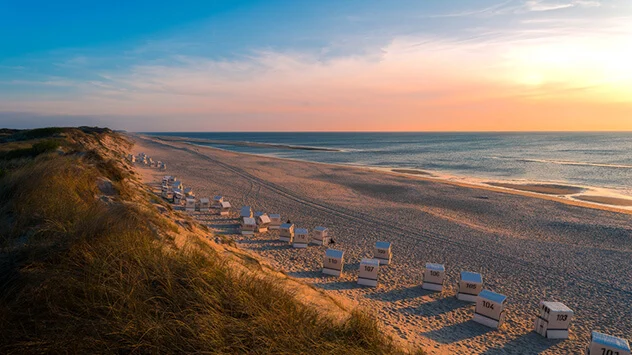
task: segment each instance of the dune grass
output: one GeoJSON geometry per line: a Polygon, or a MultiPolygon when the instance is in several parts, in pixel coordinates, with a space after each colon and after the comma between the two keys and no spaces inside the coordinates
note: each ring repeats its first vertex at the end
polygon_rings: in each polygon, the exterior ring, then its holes
{"type": "MultiPolygon", "coordinates": [[[[134,191],[123,163],[94,149],[89,155],[87,151],[64,155],[46,152],[22,160],[19,165],[2,165],[7,171],[0,179],[0,335],[0,354],[44,353],[146,353],[361,354],[403,354],[380,330],[375,320],[355,311],[345,323],[334,322],[298,301],[271,280],[233,271],[216,251],[199,241],[182,248],[174,248],[157,229],[161,224],[159,215],[145,204],[131,203],[134,191]],[[96,181],[100,178],[108,178],[118,190],[127,190],[103,202],[96,181]]],[[[49,138],[39,132],[25,137],[49,138]]],[[[95,132],[82,132],[84,140],[95,132]]]]}

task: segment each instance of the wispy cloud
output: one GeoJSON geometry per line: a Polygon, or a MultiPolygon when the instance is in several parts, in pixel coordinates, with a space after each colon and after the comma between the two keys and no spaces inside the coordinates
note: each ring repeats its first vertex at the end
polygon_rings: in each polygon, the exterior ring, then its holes
{"type": "Polygon", "coordinates": [[[600,7],[602,3],[596,0],[569,0],[565,1],[535,0],[508,0],[484,7],[449,13],[428,15],[424,16],[430,18],[470,17],[483,17],[498,16],[510,14],[523,14],[533,12],[543,12],[566,9],[573,8],[589,8],[600,7]]]}
{"type": "MultiPolygon", "coordinates": [[[[577,115],[587,115],[607,106],[614,120],[632,112],[632,70],[628,67],[632,59],[632,16],[565,17],[563,9],[601,7],[598,1],[504,1],[482,9],[446,14],[440,21],[461,21],[463,17],[495,16],[481,21],[473,21],[448,33],[434,34],[421,31],[393,35],[387,40],[353,36],[332,40],[329,45],[314,49],[283,49],[260,46],[229,57],[209,56],[192,50],[203,46],[195,41],[181,42],[172,38],[150,41],[117,53],[72,53],[54,60],[61,75],[0,81],[0,90],[9,86],[39,93],[57,85],[65,90],[47,94],[0,97],[0,110],[94,117],[146,117],[141,121],[157,129],[260,129],[277,130],[290,122],[290,129],[352,129],[360,125],[368,129],[446,129],[455,125],[468,130],[467,119],[497,123],[512,112],[517,115],[537,115],[536,108],[557,113],[583,108],[577,115]],[[337,47],[349,47],[344,52],[337,47]]],[[[130,123],[125,129],[153,130],[130,123]]]]}

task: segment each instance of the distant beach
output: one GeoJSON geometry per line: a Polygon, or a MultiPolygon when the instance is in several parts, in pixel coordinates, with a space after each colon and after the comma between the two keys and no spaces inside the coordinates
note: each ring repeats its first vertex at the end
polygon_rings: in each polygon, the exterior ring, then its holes
{"type": "Polygon", "coordinates": [[[319,133],[185,133],[152,133],[160,139],[176,142],[184,142],[238,152],[305,161],[344,165],[361,166],[403,174],[430,177],[436,179],[558,197],[570,201],[632,210],[632,139],[632,133],[319,133]]]}
{"type": "Polygon", "coordinates": [[[593,329],[628,338],[632,320],[628,315],[632,298],[632,286],[628,281],[632,276],[632,230],[629,211],[614,212],[613,206],[586,208],[581,206],[597,206],[594,202],[568,200],[566,194],[578,193],[580,187],[572,185],[519,186],[523,191],[510,187],[481,184],[474,187],[458,180],[443,180],[413,171],[396,172],[335,164],[323,164],[238,153],[175,141],[136,138],[135,152],[142,151],[169,164],[165,173],[149,169],[145,177],[147,183],[157,182],[164,173],[176,175],[199,196],[223,195],[236,208],[249,204],[256,212],[279,213],[299,226],[311,229],[321,225],[329,228],[336,242],[335,248],[345,251],[344,276],[339,279],[323,276],[321,271],[324,246],[298,250],[278,241],[277,231],[255,236],[239,236],[235,217],[199,216],[200,220],[215,232],[234,239],[240,247],[256,252],[281,271],[355,304],[376,315],[389,333],[403,343],[422,345],[432,354],[488,354],[515,353],[582,354],[593,329]],[[507,324],[496,332],[472,322],[472,306],[455,299],[454,294],[459,272],[464,270],[482,272],[486,288],[509,296],[507,324]],[[540,300],[562,301],[576,311],[569,341],[548,341],[532,331],[540,300]],[[356,283],[359,262],[362,257],[371,257],[374,243],[381,240],[393,242],[393,264],[380,269],[380,280],[377,289],[359,287],[356,283]],[[447,271],[446,289],[440,294],[420,289],[421,273],[426,262],[445,264],[447,271]]]}

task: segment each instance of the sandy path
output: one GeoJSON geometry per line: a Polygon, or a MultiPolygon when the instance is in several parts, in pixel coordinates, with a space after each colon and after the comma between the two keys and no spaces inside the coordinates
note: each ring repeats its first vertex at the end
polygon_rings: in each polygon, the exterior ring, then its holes
{"type": "MultiPolygon", "coordinates": [[[[320,275],[323,247],[311,247],[307,250],[295,250],[277,240],[276,232],[249,238],[234,235],[243,247],[256,251],[281,269],[314,285],[355,301],[376,314],[393,333],[408,342],[437,348],[444,353],[504,354],[544,353],[551,354],[581,354],[592,329],[632,338],[632,225],[630,215],[571,206],[547,200],[462,187],[362,169],[275,159],[171,143],[172,147],[147,140],[138,140],[135,152],[142,151],[169,164],[166,173],[178,176],[199,195],[223,194],[236,208],[246,203],[263,212],[278,213],[302,227],[328,226],[334,235],[339,248],[346,251],[345,276],[339,280],[320,275]],[[473,307],[454,298],[454,286],[461,270],[479,271],[483,274],[486,288],[509,295],[508,321],[502,330],[492,331],[470,321],[473,307]],[[531,331],[539,299],[560,300],[576,311],[570,341],[547,341],[531,331]],[[372,255],[373,244],[377,239],[394,242],[394,264],[381,270],[381,283],[377,289],[361,288],[355,285],[359,259],[372,255]],[[447,289],[440,295],[420,289],[421,271],[426,262],[445,263],[448,273],[447,289]]],[[[203,221],[220,232],[233,235],[236,231],[235,220],[210,216],[199,216],[203,221]]]]}

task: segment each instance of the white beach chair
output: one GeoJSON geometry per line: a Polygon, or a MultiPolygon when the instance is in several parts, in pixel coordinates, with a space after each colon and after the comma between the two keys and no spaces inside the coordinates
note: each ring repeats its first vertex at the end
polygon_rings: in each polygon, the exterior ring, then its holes
{"type": "Polygon", "coordinates": [[[322,245],[326,246],[330,243],[330,238],[328,234],[328,230],[326,227],[318,226],[317,227],[316,226],[312,232],[312,234],[311,243],[317,245],[322,245]]]}
{"type": "Polygon", "coordinates": [[[252,208],[249,206],[243,206],[240,211],[240,218],[252,218],[253,216],[252,208]]]}
{"type": "Polygon", "coordinates": [[[629,343],[627,340],[613,336],[593,331],[591,334],[591,340],[590,344],[586,350],[586,355],[630,355],[631,351],[629,343]]]}
{"type": "Polygon", "coordinates": [[[221,204],[224,200],[223,196],[214,196],[213,199],[213,207],[216,208],[221,208],[221,204]]]}
{"type": "Polygon", "coordinates": [[[269,217],[271,221],[270,224],[269,229],[273,230],[277,230],[281,227],[280,226],[282,223],[280,214],[269,214],[269,217]]]}
{"type": "Polygon", "coordinates": [[[482,290],[483,286],[482,274],[466,271],[462,271],[460,274],[460,278],[458,286],[458,290],[456,295],[457,299],[464,301],[471,302],[476,302],[478,295],[482,290]]]}
{"type": "Polygon", "coordinates": [[[188,212],[195,212],[196,200],[193,198],[186,198],[185,203],[185,211],[188,212]]]}
{"type": "Polygon", "coordinates": [[[230,212],[231,206],[231,204],[227,201],[223,201],[220,209],[219,214],[221,216],[228,216],[230,212]]]}
{"type": "Polygon", "coordinates": [[[210,199],[206,197],[200,199],[200,212],[205,213],[211,212],[210,211],[210,199]]]}
{"type": "Polygon", "coordinates": [[[376,259],[363,258],[360,263],[359,274],[357,283],[360,285],[376,287],[378,283],[378,276],[380,264],[380,261],[376,259]]]}
{"type": "Polygon", "coordinates": [[[255,231],[256,227],[256,222],[254,218],[250,217],[246,217],[245,219],[244,217],[241,227],[241,234],[244,235],[253,235],[255,231]]]}
{"type": "Polygon", "coordinates": [[[426,263],[426,266],[423,275],[422,289],[440,292],[443,290],[443,285],[445,277],[445,269],[444,265],[440,264],[430,263],[426,263]]]}
{"type": "Polygon", "coordinates": [[[172,190],[173,194],[174,204],[179,205],[181,205],[184,198],[184,196],[181,190],[179,189],[174,189],[172,190]]]}
{"type": "Polygon", "coordinates": [[[280,226],[279,240],[286,242],[292,243],[294,235],[295,229],[295,228],[294,224],[290,223],[285,223],[280,226]]]}
{"type": "Polygon", "coordinates": [[[487,290],[483,290],[478,294],[473,321],[489,327],[497,329],[501,327],[505,318],[505,314],[504,310],[507,297],[503,295],[487,290]]]}
{"type": "Polygon", "coordinates": [[[331,249],[327,249],[324,256],[323,267],[322,272],[327,275],[330,275],[340,277],[342,273],[344,264],[344,252],[342,251],[331,249]]]}
{"type": "Polygon", "coordinates": [[[534,330],[539,334],[550,339],[568,339],[569,335],[569,328],[574,312],[568,307],[562,303],[558,302],[553,302],[541,301],[539,309],[539,314],[535,321],[534,330]]]}
{"type": "Polygon", "coordinates": [[[390,265],[392,258],[391,242],[387,242],[379,241],[375,243],[374,254],[374,258],[379,260],[381,265],[390,265]]]}
{"type": "Polygon", "coordinates": [[[268,228],[270,224],[270,219],[267,214],[263,214],[256,217],[257,228],[257,232],[262,233],[268,232],[268,228]]]}
{"type": "Polygon", "coordinates": [[[309,244],[309,232],[307,229],[301,228],[296,228],[294,231],[294,236],[293,247],[296,248],[307,248],[309,244]]]}

